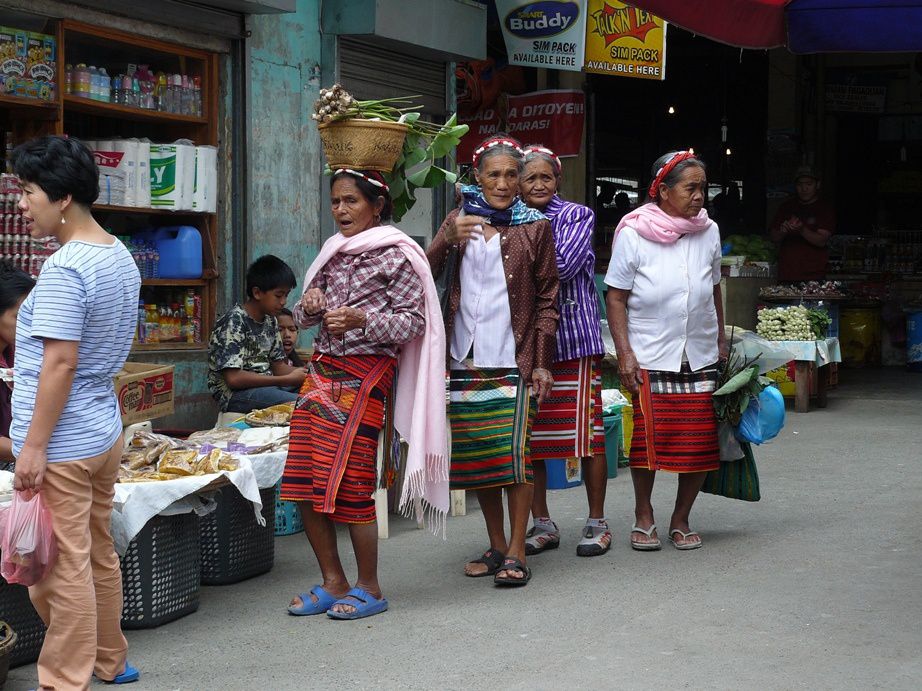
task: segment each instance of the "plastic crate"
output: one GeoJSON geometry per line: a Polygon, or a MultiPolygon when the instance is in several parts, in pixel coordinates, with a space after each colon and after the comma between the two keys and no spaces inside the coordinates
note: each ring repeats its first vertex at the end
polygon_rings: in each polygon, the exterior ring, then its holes
{"type": "Polygon", "coordinates": [[[581,459],[556,459],[545,461],[547,472],[547,488],[552,490],[559,489],[565,489],[578,486],[582,484],[581,471],[581,459]]]}
{"type": "Polygon", "coordinates": [[[196,611],[199,605],[201,555],[200,548],[200,519],[194,512],[168,516],[154,516],[129,545],[125,555],[121,560],[123,587],[122,627],[126,629],[153,628],[177,619],[196,611]]]}
{"type": "Polygon", "coordinates": [[[27,587],[16,584],[9,584],[0,576],[0,618],[7,622],[17,636],[17,640],[9,655],[9,667],[11,668],[35,662],[38,658],[44,640],[46,627],[31,603],[27,587]]]}
{"type": "Polygon", "coordinates": [[[304,528],[299,508],[297,502],[279,500],[280,492],[280,482],[275,489],[275,536],[285,536],[303,532],[304,528]]]}
{"type": "Polygon", "coordinates": [[[201,583],[207,585],[224,585],[238,582],[270,571],[274,564],[275,506],[275,487],[259,490],[262,503],[262,515],[266,522],[264,527],[257,523],[251,502],[243,497],[235,486],[221,488],[216,494],[217,506],[216,510],[202,518],[200,535],[201,553],[201,583]]]}

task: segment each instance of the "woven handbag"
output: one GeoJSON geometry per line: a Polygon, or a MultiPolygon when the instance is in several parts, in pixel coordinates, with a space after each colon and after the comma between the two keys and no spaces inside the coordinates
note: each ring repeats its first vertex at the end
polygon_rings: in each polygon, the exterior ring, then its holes
{"type": "Polygon", "coordinates": [[[750,443],[740,443],[745,456],[737,461],[727,462],[721,462],[718,470],[708,472],[701,491],[734,499],[753,502],[760,501],[760,490],[758,474],[750,443]]]}

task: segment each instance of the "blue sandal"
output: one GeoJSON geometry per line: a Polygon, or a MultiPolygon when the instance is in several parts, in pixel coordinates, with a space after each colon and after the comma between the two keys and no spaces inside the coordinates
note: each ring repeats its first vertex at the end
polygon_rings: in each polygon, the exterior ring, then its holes
{"type": "Polygon", "coordinates": [[[126,662],[125,669],[122,673],[118,675],[111,681],[103,680],[102,681],[107,684],[125,684],[134,682],[140,680],[140,672],[135,668],[126,662]]]}
{"type": "Polygon", "coordinates": [[[351,612],[337,612],[328,608],[327,616],[334,619],[345,620],[354,620],[375,615],[388,610],[388,601],[383,597],[378,599],[371,595],[363,589],[357,587],[350,590],[345,596],[334,603],[346,605],[356,608],[351,612]]]}
{"type": "Polygon", "coordinates": [[[301,607],[291,606],[288,607],[289,614],[296,616],[306,616],[322,614],[328,611],[333,604],[337,602],[337,598],[326,591],[319,585],[312,587],[309,593],[301,593],[297,596],[301,598],[302,602],[301,607]],[[311,594],[317,598],[316,602],[311,599],[311,594]]]}

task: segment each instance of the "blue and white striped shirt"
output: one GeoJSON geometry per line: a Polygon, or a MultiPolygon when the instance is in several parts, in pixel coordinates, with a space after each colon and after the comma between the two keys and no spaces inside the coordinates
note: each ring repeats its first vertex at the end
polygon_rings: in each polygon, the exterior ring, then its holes
{"type": "Polygon", "coordinates": [[[558,298],[559,319],[555,362],[571,360],[594,355],[601,355],[605,352],[601,334],[601,326],[594,274],[595,256],[593,248],[594,214],[588,207],[565,201],[555,194],[543,212],[552,222],[560,286],[558,298]]]}
{"type": "Polygon", "coordinates": [[[98,456],[111,448],[121,434],[122,426],[112,378],[122,368],[130,350],[137,320],[141,276],[128,250],[117,239],[111,246],[74,240],[67,243],[45,262],[35,287],[20,308],[17,324],[13,395],[12,400],[13,417],[10,432],[15,457],[20,453],[33,416],[39,376],[43,362],[44,338],[79,342],[77,369],[70,392],[57,392],[69,397],[48,445],[48,462],[74,461],[98,456]]]}

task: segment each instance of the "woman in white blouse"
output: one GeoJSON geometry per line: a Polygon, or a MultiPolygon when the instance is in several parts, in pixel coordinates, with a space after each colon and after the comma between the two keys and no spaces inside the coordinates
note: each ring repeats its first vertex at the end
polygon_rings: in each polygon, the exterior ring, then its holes
{"type": "Polygon", "coordinates": [[[622,384],[633,394],[635,428],[631,446],[630,464],[635,493],[635,521],[631,533],[631,546],[641,552],[660,549],[651,500],[656,470],[679,473],[677,498],[669,526],[669,539],[679,551],[701,547],[701,537],[689,527],[689,514],[708,471],[719,468],[719,449],[712,395],[716,384],[718,362],[726,357],[727,343],[724,335],[720,280],[721,247],[718,226],[709,219],[704,206],[707,192],[706,167],[690,152],[673,152],[658,159],[652,169],[653,180],[649,189],[650,202],[627,214],[616,229],[611,261],[606,275],[608,320],[616,347],[622,384]]]}

